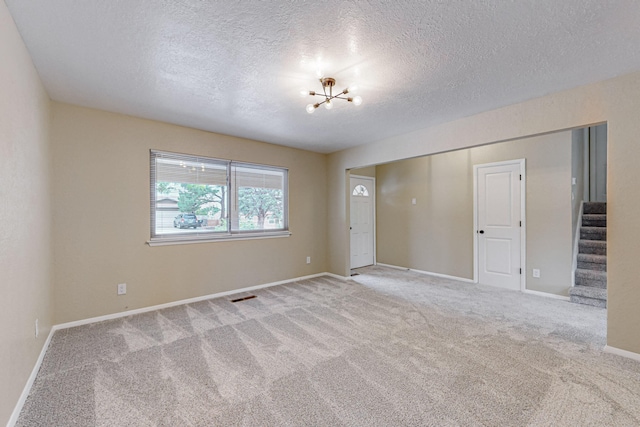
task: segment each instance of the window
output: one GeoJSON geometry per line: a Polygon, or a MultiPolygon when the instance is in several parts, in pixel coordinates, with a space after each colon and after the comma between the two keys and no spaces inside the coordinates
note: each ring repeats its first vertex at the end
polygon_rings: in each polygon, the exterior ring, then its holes
{"type": "Polygon", "coordinates": [[[368,197],[369,195],[369,193],[367,189],[364,185],[359,185],[361,184],[357,185],[356,185],[352,193],[353,196],[359,196],[368,197]]]}
{"type": "Polygon", "coordinates": [[[149,244],[180,243],[198,241],[288,235],[288,201],[287,186],[288,170],[284,168],[236,162],[205,157],[164,152],[152,150],[150,156],[151,186],[151,239],[149,244]]]}

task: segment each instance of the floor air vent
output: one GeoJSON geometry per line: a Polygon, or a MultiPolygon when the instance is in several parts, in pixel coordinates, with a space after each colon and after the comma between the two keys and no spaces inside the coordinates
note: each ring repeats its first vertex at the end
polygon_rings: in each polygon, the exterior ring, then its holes
{"type": "Polygon", "coordinates": [[[248,296],[236,299],[231,300],[232,303],[240,302],[243,301],[255,298],[257,297],[255,295],[251,295],[249,296],[248,296]]]}

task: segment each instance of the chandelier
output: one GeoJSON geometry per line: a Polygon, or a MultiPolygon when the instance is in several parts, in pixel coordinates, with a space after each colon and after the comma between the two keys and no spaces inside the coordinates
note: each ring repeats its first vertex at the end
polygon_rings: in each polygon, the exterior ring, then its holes
{"type": "Polygon", "coordinates": [[[354,91],[354,87],[346,88],[336,95],[333,95],[333,88],[336,82],[334,78],[328,77],[318,79],[322,83],[323,93],[318,93],[314,91],[302,91],[300,95],[307,96],[305,95],[318,96],[324,98],[321,102],[308,104],[306,107],[306,111],[311,115],[320,105],[324,105],[326,109],[333,109],[333,99],[342,99],[352,103],[357,106],[363,102],[361,96],[349,97],[342,96],[354,91]]]}

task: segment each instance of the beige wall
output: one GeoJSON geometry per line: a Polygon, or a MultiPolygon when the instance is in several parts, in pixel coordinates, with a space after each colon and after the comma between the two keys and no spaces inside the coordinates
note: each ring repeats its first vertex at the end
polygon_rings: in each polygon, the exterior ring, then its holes
{"type": "Polygon", "coordinates": [[[473,165],[526,158],[526,259],[527,289],[566,295],[571,284],[572,247],[571,236],[570,174],[571,166],[571,132],[561,132],[552,134],[389,163],[377,167],[377,262],[465,278],[473,280],[473,240],[474,236],[473,215],[473,165]],[[541,270],[541,278],[533,278],[531,274],[532,267],[541,270]],[[417,204],[410,203],[414,197],[417,204]]]}
{"type": "Polygon", "coordinates": [[[52,141],[55,180],[54,191],[54,241],[56,257],[55,282],[55,322],[60,323],[128,310],[326,271],[326,156],[309,152],[185,128],[172,125],[53,102],[52,141]],[[283,238],[151,247],[145,244],[149,237],[150,210],[149,201],[149,149],[178,152],[280,166],[289,168],[289,218],[291,237],[283,238]],[[116,284],[127,282],[127,295],[116,296],[116,284]],[[311,256],[312,264],[306,265],[306,256],[311,256]]]}
{"type": "Polygon", "coordinates": [[[471,232],[473,211],[466,211],[472,207],[473,195],[472,173],[467,170],[468,156],[464,151],[433,156],[422,157],[377,166],[376,207],[377,249],[377,262],[460,277],[473,278],[473,240],[468,236],[471,232]],[[414,197],[417,204],[411,204],[414,197]]]}
{"type": "Polygon", "coordinates": [[[349,241],[345,170],[375,164],[463,148],[607,122],[608,130],[608,345],[640,354],[640,340],[637,335],[640,328],[640,311],[637,303],[640,299],[640,265],[636,260],[640,247],[640,228],[637,224],[637,213],[640,209],[640,168],[636,165],[640,154],[640,119],[640,72],[557,93],[388,139],[335,153],[329,157],[329,245],[328,260],[331,272],[347,276],[349,264],[348,253],[349,241]]]}
{"type": "Polygon", "coordinates": [[[48,132],[49,126],[49,101],[25,47],[15,27],[4,2],[0,2],[0,96],[0,324],[0,423],[4,425],[8,420],[33,368],[50,329],[52,320],[51,299],[52,269],[50,179],[50,162],[48,132]],[[40,335],[35,339],[35,319],[39,319],[40,335]]]}
{"type": "Polygon", "coordinates": [[[374,165],[375,166],[370,166],[362,168],[354,169],[349,172],[353,175],[354,175],[370,177],[376,178],[376,166],[374,165]]]}

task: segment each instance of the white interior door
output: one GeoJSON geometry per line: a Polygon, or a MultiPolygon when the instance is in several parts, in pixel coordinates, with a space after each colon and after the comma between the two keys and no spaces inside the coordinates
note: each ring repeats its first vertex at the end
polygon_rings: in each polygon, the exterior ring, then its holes
{"type": "Polygon", "coordinates": [[[502,162],[498,164],[480,165],[475,166],[477,187],[476,191],[477,213],[478,281],[484,284],[519,290],[521,279],[521,231],[522,189],[521,182],[524,167],[524,160],[517,160],[513,162],[502,162]]]}
{"type": "Polygon", "coordinates": [[[375,190],[373,178],[359,177],[350,177],[350,237],[351,267],[352,269],[374,264],[374,200],[375,190]]]}

